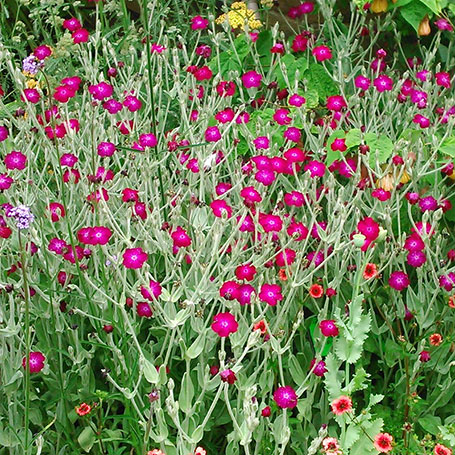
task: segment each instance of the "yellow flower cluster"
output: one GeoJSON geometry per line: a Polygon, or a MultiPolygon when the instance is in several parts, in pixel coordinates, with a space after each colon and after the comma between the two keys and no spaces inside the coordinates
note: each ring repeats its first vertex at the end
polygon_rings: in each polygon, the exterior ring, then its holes
{"type": "Polygon", "coordinates": [[[272,8],[274,5],[274,1],[272,0],[261,0],[261,5],[268,8],[272,8]]]}
{"type": "Polygon", "coordinates": [[[234,2],[231,6],[231,10],[228,12],[219,16],[215,21],[217,24],[221,24],[227,20],[230,26],[234,29],[238,29],[240,28],[245,29],[246,24],[250,30],[254,30],[259,29],[262,25],[260,20],[256,19],[255,12],[247,7],[245,2],[234,2]]]}

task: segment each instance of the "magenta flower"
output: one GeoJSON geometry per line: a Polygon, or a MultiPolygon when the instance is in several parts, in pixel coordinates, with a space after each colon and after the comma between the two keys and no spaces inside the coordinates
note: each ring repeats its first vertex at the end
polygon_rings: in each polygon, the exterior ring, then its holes
{"type": "Polygon", "coordinates": [[[209,80],[213,77],[213,73],[211,69],[207,66],[203,66],[203,67],[196,69],[193,73],[193,75],[197,81],[200,81],[209,80]]]}
{"type": "Polygon", "coordinates": [[[252,297],[256,292],[255,288],[251,285],[246,283],[245,284],[241,284],[237,289],[236,294],[236,299],[242,306],[247,304],[251,304],[251,299],[252,297]]]}
{"type": "Polygon", "coordinates": [[[304,170],[306,171],[310,171],[311,178],[322,177],[324,176],[326,168],[325,164],[321,162],[316,160],[311,160],[306,166],[305,164],[304,170]]]}
{"type": "Polygon", "coordinates": [[[451,272],[446,275],[443,275],[439,277],[439,283],[440,287],[443,287],[448,293],[452,290],[455,285],[455,273],[451,272]]]}
{"type": "Polygon", "coordinates": [[[354,81],[356,87],[364,91],[368,90],[371,85],[371,81],[369,78],[362,75],[360,75],[356,77],[354,81]]]}
{"type": "Polygon", "coordinates": [[[220,297],[224,298],[227,300],[233,300],[237,298],[237,292],[240,285],[237,282],[233,281],[228,281],[224,283],[223,283],[219,291],[219,293],[220,297]]]}
{"type": "Polygon", "coordinates": [[[417,124],[423,129],[428,128],[430,125],[430,119],[420,114],[415,114],[415,115],[412,121],[417,124]]]}
{"type": "Polygon", "coordinates": [[[87,42],[89,38],[89,31],[83,28],[80,28],[72,33],[72,37],[73,41],[74,44],[78,44],[87,42]]]}
{"type": "Polygon", "coordinates": [[[53,97],[56,101],[63,103],[67,103],[69,99],[74,97],[76,93],[76,90],[72,87],[68,85],[59,85],[61,86],[57,86],[54,92],[53,97]]]}
{"type": "Polygon", "coordinates": [[[443,18],[439,18],[438,20],[434,22],[438,29],[442,31],[452,31],[454,30],[452,25],[451,24],[447,19],[443,18]]]}
{"type": "Polygon", "coordinates": [[[159,282],[158,281],[150,280],[149,285],[148,287],[144,286],[141,286],[140,289],[141,295],[146,299],[152,301],[160,296],[162,292],[162,288],[159,282]]]}
{"type": "Polygon", "coordinates": [[[275,181],[276,177],[275,172],[269,169],[263,169],[258,171],[255,175],[255,180],[264,185],[265,186],[269,186],[275,181]]]}
{"type": "Polygon", "coordinates": [[[294,94],[290,96],[288,101],[289,105],[295,106],[296,107],[300,107],[304,104],[306,103],[306,99],[304,97],[297,94],[294,94]]]}
{"type": "Polygon", "coordinates": [[[296,35],[291,45],[293,52],[305,52],[308,46],[308,39],[303,32],[302,34],[296,35]]]}
{"type": "Polygon", "coordinates": [[[253,140],[254,145],[257,150],[266,149],[268,149],[270,145],[270,143],[269,139],[265,136],[259,136],[253,140]]]}
{"type": "Polygon", "coordinates": [[[258,191],[252,186],[251,186],[243,188],[240,192],[240,195],[244,200],[247,203],[255,203],[260,202],[262,201],[262,197],[258,191]]]}
{"type": "Polygon", "coordinates": [[[13,179],[6,174],[0,174],[0,191],[6,190],[9,189],[14,181],[13,179]]]}
{"type": "Polygon", "coordinates": [[[101,83],[95,85],[91,85],[87,88],[91,95],[92,93],[93,98],[97,100],[103,100],[112,96],[113,92],[113,87],[109,84],[105,82],[99,82],[101,83]]]}
{"type": "Polygon", "coordinates": [[[138,302],[136,306],[136,311],[138,316],[148,318],[152,317],[153,314],[152,309],[150,306],[147,302],[138,302]]]}
{"type": "Polygon", "coordinates": [[[5,154],[4,161],[5,165],[8,170],[14,170],[12,169],[22,170],[24,169],[26,165],[27,159],[26,155],[18,151],[13,151],[6,155],[5,154]]]}
{"type": "Polygon", "coordinates": [[[302,223],[298,222],[293,222],[288,226],[287,230],[287,234],[293,237],[293,239],[297,241],[301,241],[305,240],[308,236],[309,232],[308,228],[302,223]]]}
{"type": "Polygon", "coordinates": [[[171,237],[175,246],[179,247],[186,247],[190,245],[191,245],[191,239],[188,235],[186,231],[182,227],[178,226],[175,231],[171,232],[171,237]]]}
{"type": "Polygon", "coordinates": [[[145,134],[141,134],[139,137],[139,142],[142,147],[155,147],[157,144],[157,140],[156,136],[152,133],[149,133],[145,134]]]}
{"type": "Polygon", "coordinates": [[[287,408],[291,409],[296,407],[298,401],[297,396],[294,389],[290,386],[286,386],[277,388],[273,394],[273,398],[277,405],[279,407],[283,409],[287,408]]]}
{"type": "Polygon", "coordinates": [[[278,108],[275,112],[273,116],[273,120],[275,121],[280,125],[288,125],[292,120],[289,116],[289,112],[288,110],[283,108],[278,108]]]}
{"type": "Polygon", "coordinates": [[[36,89],[31,89],[27,88],[23,90],[23,95],[21,98],[25,99],[31,103],[34,104],[38,103],[40,101],[41,97],[39,93],[36,89]]]}
{"type": "Polygon", "coordinates": [[[329,47],[323,45],[315,47],[312,51],[312,54],[316,59],[319,62],[321,62],[332,58],[332,53],[329,47]]]}
{"type": "Polygon", "coordinates": [[[223,124],[229,123],[230,122],[234,119],[235,113],[233,109],[231,108],[227,108],[215,114],[215,119],[219,122],[223,124]]]}
{"type": "Polygon", "coordinates": [[[411,266],[415,268],[421,267],[426,261],[426,256],[424,252],[420,250],[413,250],[415,251],[410,251],[407,256],[407,263],[411,266]]]}
{"type": "Polygon", "coordinates": [[[286,205],[291,206],[300,207],[304,205],[306,205],[305,196],[301,193],[297,191],[293,191],[284,195],[284,201],[286,205]]]}
{"type": "Polygon", "coordinates": [[[430,353],[429,351],[424,350],[420,352],[419,356],[419,360],[424,363],[428,362],[431,358],[430,353]]]}
{"type": "Polygon", "coordinates": [[[142,250],[143,249],[139,247],[135,248],[127,249],[123,254],[123,264],[126,268],[133,269],[138,269],[142,267],[144,263],[149,259],[147,253],[142,250]]]}
{"type": "Polygon", "coordinates": [[[344,138],[335,138],[331,145],[331,150],[334,151],[338,151],[343,152],[347,150],[347,147],[344,138]]]}
{"type": "Polygon", "coordinates": [[[238,328],[238,324],[233,314],[229,312],[221,313],[216,314],[213,318],[213,322],[211,326],[212,330],[216,333],[221,337],[228,337],[231,333],[235,333],[238,328]]]}
{"type": "Polygon", "coordinates": [[[219,199],[215,199],[210,203],[210,207],[212,210],[213,214],[217,217],[223,217],[230,218],[232,215],[232,209],[226,202],[226,201],[219,199]]]}
{"type": "Polygon", "coordinates": [[[205,140],[208,142],[216,142],[220,140],[221,138],[221,134],[217,126],[211,126],[213,127],[208,127],[205,132],[205,140]]]}
{"type": "Polygon", "coordinates": [[[395,271],[391,273],[388,283],[394,289],[398,291],[401,291],[405,289],[409,286],[410,282],[408,276],[405,272],[401,271],[395,271]]]}
{"type": "Polygon", "coordinates": [[[292,142],[299,142],[301,139],[301,130],[295,127],[288,127],[283,134],[284,139],[285,139],[292,142]]]}
{"type": "Polygon", "coordinates": [[[323,377],[327,371],[326,365],[324,361],[319,361],[316,365],[316,360],[317,359],[313,358],[310,364],[310,370],[312,370],[313,374],[319,377],[323,377]]]}
{"type": "Polygon", "coordinates": [[[234,384],[237,379],[235,374],[233,370],[229,369],[226,369],[220,372],[221,381],[226,382],[231,385],[234,384]]]}
{"type": "Polygon", "coordinates": [[[240,280],[252,281],[254,278],[257,272],[256,267],[250,263],[248,263],[237,266],[235,270],[235,274],[237,279],[240,280]]]}
{"type": "Polygon", "coordinates": [[[202,30],[208,27],[209,21],[206,19],[198,15],[199,16],[194,16],[191,20],[191,29],[194,30],[202,30]]]}
{"type": "Polygon", "coordinates": [[[58,222],[61,218],[65,217],[65,210],[63,205],[59,203],[55,202],[51,202],[48,207],[48,208],[51,213],[51,218],[52,222],[58,222]]]}
{"type": "Polygon", "coordinates": [[[379,234],[379,226],[371,217],[367,217],[357,223],[357,228],[360,233],[364,235],[368,240],[375,241],[379,234]]]}
{"type": "Polygon", "coordinates": [[[389,77],[385,75],[381,75],[376,78],[375,78],[373,83],[378,92],[391,91],[393,88],[393,80],[389,77]]]}
{"type": "Polygon", "coordinates": [[[333,111],[338,112],[340,111],[347,106],[346,102],[342,96],[338,95],[332,95],[334,96],[330,96],[327,98],[326,105],[327,109],[333,111]]]}
{"type": "Polygon", "coordinates": [[[430,211],[434,211],[438,209],[438,203],[436,199],[431,196],[421,197],[418,203],[420,208],[422,212],[430,211]]]}
{"type": "Polygon", "coordinates": [[[277,284],[263,284],[260,289],[259,298],[261,301],[266,303],[272,306],[276,306],[277,302],[283,300],[283,296],[281,292],[281,286],[277,284]]]}
{"type": "Polygon", "coordinates": [[[9,134],[7,128],[3,126],[0,126],[0,142],[2,142],[6,140],[8,138],[9,134]]]}
{"type": "Polygon", "coordinates": [[[249,71],[242,75],[242,82],[245,88],[249,89],[250,88],[259,87],[261,83],[262,77],[260,74],[253,70],[254,71],[249,71]]]}
{"type": "Polygon", "coordinates": [[[216,88],[218,95],[223,97],[232,96],[234,95],[236,90],[236,86],[234,82],[230,81],[222,81],[217,84],[216,88]]]}
{"type": "Polygon", "coordinates": [[[265,232],[277,232],[281,231],[283,225],[283,221],[280,217],[276,215],[260,213],[259,216],[259,223],[263,228],[265,232]]]}
{"type": "Polygon", "coordinates": [[[336,325],[334,320],[323,320],[319,325],[322,334],[326,337],[333,337],[338,336],[339,332],[339,330],[336,325]]]}
{"type": "Polygon", "coordinates": [[[77,18],[73,17],[74,18],[67,19],[63,21],[63,28],[67,29],[68,31],[73,32],[78,30],[83,27],[81,23],[77,18]]]}
{"type": "Polygon", "coordinates": [[[383,189],[382,188],[378,188],[374,190],[373,190],[371,194],[372,196],[382,202],[386,201],[391,198],[391,192],[383,189]]]}
{"type": "Polygon", "coordinates": [[[287,248],[283,251],[280,251],[275,257],[275,262],[277,266],[281,267],[285,267],[286,265],[290,265],[294,263],[296,256],[296,252],[292,249],[287,248]]]}
{"type": "Polygon", "coordinates": [[[425,247],[425,245],[421,237],[417,234],[414,233],[409,236],[406,239],[404,246],[404,248],[410,252],[423,250],[425,247]]]}
{"type": "Polygon", "coordinates": [[[40,351],[29,352],[29,360],[27,363],[26,357],[23,358],[22,363],[23,368],[26,368],[26,364],[28,364],[30,372],[31,373],[36,373],[41,371],[44,367],[45,357],[40,351]]]}

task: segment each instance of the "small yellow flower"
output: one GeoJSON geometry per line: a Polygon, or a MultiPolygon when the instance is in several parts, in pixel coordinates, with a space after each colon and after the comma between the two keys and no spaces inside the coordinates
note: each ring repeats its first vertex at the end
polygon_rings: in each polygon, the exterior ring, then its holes
{"type": "Polygon", "coordinates": [[[37,87],[39,85],[37,81],[36,80],[32,78],[27,80],[26,83],[27,88],[31,89],[37,87]]]}
{"type": "Polygon", "coordinates": [[[374,0],[372,5],[371,8],[372,12],[377,13],[386,12],[388,7],[388,1],[386,0],[374,0]]]}

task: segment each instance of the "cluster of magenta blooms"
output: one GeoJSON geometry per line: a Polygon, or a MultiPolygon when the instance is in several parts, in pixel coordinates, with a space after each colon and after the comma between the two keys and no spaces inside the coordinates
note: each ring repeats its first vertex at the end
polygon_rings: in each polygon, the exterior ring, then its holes
{"type": "MultiPolygon", "coordinates": [[[[241,164],[244,185],[238,191],[228,179],[218,182],[208,203],[214,217],[250,237],[251,244],[268,243],[279,245],[279,233],[286,232],[290,246],[284,249],[277,247],[276,255],[264,264],[265,268],[289,269],[296,260],[298,250],[305,244],[307,265],[320,266],[332,253],[330,246],[325,252],[320,248],[321,232],[327,230],[328,222],[322,219],[307,227],[299,217],[299,209],[310,204],[322,204],[329,189],[324,186],[324,177],[329,173],[337,173],[341,181],[358,176],[358,160],[350,153],[327,167],[325,157],[303,149],[303,131],[293,125],[295,110],[305,109],[306,100],[302,95],[277,88],[275,81],[265,84],[263,75],[255,70],[245,71],[239,80],[223,80],[213,87],[214,74],[204,60],[211,56],[211,47],[205,43],[196,48],[201,63],[184,69],[201,85],[187,95],[191,102],[196,98],[203,104],[205,94],[214,88],[218,97],[224,98],[224,107],[213,115],[217,124],[204,129],[201,140],[213,145],[223,140],[228,125],[249,123],[251,111],[265,105],[265,91],[276,90],[276,106],[272,121],[282,127],[285,146],[282,154],[272,156],[273,140],[265,134],[252,139],[253,155],[241,164]],[[269,212],[262,209],[273,196],[267,191],[281,176],[313,179],[317,184],[316,197],[295,190],[285,191],[283,199],[269,212]],[[237,110],[231,101],[239,89],[252,96],[251,109],[237,110]]],[[[373,89],[381,94],[395,90],[398,102],[414,104],[420,111],[411,120],[422,128],[447,123],[450,116],[455,116],[455,106],[448,109],[438,105],[431,110],[428,105],[429,89],[439,94],[452,87],[452,77],[446,72],[433,73],[420,67],[419,59],[410,59],[408,63],[414,69],[413,78],[395,80],[387,70],[387,53],[381,48],[368,69],[354,79],[352,88],[361,96],[368,96],[373,89]]],[[[220,284],[218,291],[221,299],[238,302],[241,306],[248,305],[257,297],[264,305],[277,306],[284,298],[283,286],[275,281],[255,286],[260,270],[250,261],[238,265],[229,279],[220,284]]],[[[52,107],[37,115],[37,121],[50,141],[64,141],[67,134],[78,134],[80,126],[78,117],[62,120],[62,107],[80,94],[82,81],[78,75],[69,75],[51,90],[52,107]]],[[[108,245],[114,233],[108,226],[82,226],[77,228],[77,245],[71,246],[68,239],[54,237],[48,240],[47,251],[86,270],[97,246],[108,245]]],[[[123,66],[120,62],[117,67],[108,68],[106,80],[88,84],[88,90],[94,103],[98,103],[109,115],[116,116],[120,111],[140,112],[143,107],[140,94],[119,90],[115,79],[123,66]]],[[[214,151],[211,164],[201,163],[191,150],[189,141],[174,132],[165,133],[163,139],[177,169],[176,173],[183,177],[186,171],[197,174],[213,166],[222,166],[226,157],[221,149],[214,151]]],[[[83,197],[94,207],[101,199],[107,204],[111,197],[119,198],[109,193],[109,182],[116,181],[116,174],[109,166],[109,158],[119,152],[118,144],[102,140],[96,148],[104,163],[94,174],[85,176],[89,182],[102,186],[83,197]]],[[[426,261],[425,249],[435,230],[429,223],[418,222],[409,234],[403,246],[408,252],[407,263],[412,268],[422,267],[426,261]]],[[[346,98],[340,95],[327,97],[324,115],[315,120],[315,126],[331,131],[337,128],[350,128],[350,114],[346,98]]],[[[159,142],[154,133],[137,131],[133,120],[120,120],[115,123],[120,135],[131,149],[152,154],[159,142]]],[[[8,191],[21,176],[21,172],[33,164],[22,151],[11,150],[2,157],[5,169],[0,175],[0,191],[8,191]]],[[[317,63],[333,60],[332,50],[328,46],[317,43],[312,32],[303,32],[294,37],[289,51],[296,54],[310,51],[317,63]]],[[[187,264],[192,262],[192,239],[183,225],[172,225],[172,219],[162,227],[168,232],[174,256],[182,249],[187,264]]],[[[139,287],[142,298],[135,306],[138,317],[153,317],[153,303],[163,293],[160,282],[151,280],[139,287]]],[[[152,210],[140,199],[141,189],[125,187],[121,192],[121,201],[138,221],[147,219],[152,210]]],[[[408,191],[406,195],[407,204],[418,205],[422,213],[442,208],[444,212],[452,209],[450,201],[408,191]]],[[[380,234],[380,226],[372,217],[363,217],[351,235],[361,234],[363,238],[362,251],[373,248],[380,234]]],[[[63,183],[75,186],[83,177],[78,168],[79,157],[71,153],[62,153],[60,157],[63,183]]],[[[215,314],[211,328],[218,336],[225,338],[236,332],[239,325],[233,313],[226,311],[215,314]]],[[[124,250],[118,266],[140,270],[149,259],[149,253],[138,245],[124,250]]],[[[294,408],[298,399],[293,387],[283,385],[276,390],[273,397],[279,408],[294,408]]],[[[76,18],[69,18],[62,25],[72,33],[75,46],[89,42],[89,34],[76,18]]],[[[372,197],[384,203],[391,198],[393,192],[373,187],[369,179],[363,178],[356,183],[359,192],[369,190],[372,197]]],[[[412,284],[406,270],[393,270],[388,279],[389,286],[396,291],[402,291],[412,284]]],[[[54,223],[60,223],[68,214],[62,201],[51,201],[45,215],[54,223]]],[[[26,109],[28,103],[41,107],[44,95],[40,88],[23,89],[21,97],[26,109]]],[[[45,355],[36,351],[30,354],[30,372],[38,372],[44,367],[45,355]]],[[[319,325],[322,335],[329,337],[339,336],[334,320],[324,320],[319,325]]],[[[33,54],[40,63],[52,57],[52,49],[45,44],[35,49],[33,54]]],[[[439,276],[441,287],[450,292],[455,285],[455,274],[451,272],[439,276]]],[[[6,217],[0,216],[0,237],[7,240],[13,233],[6,217]]],[[[191,20],[191,29],[200,32],[208,27],[208,20],[198,16],[191,20]]],[[[317,376],[325,375],[325,362],[314,359],[309,369],[317,376]]],[[[345,139],[339,138],[330,145],[333,151],[348,152],[345,139]]],[[[236,380],[234,371],[227,369],[220,372],[222,380],[231,384],[236,380]]],[[[287,53],[285,44],[276,42],[271,49],[272,54],[287,53]]],[[[63,287],[72,279],[63,269],[57,277],[63,287]]],[[[167,48],[154,42],[150,49],[161,57],[167,48]]],[[[0,141],[5,141],[11,132],[3,124],[0,128],[0,141]]],[[[200,117],[199,109],[192,109],[191,119],[196,127],[200,117]]],[[[263,321],[252,328],[261,330],[267,340],[267,325],[263,321]]],[[[396,167],[404,165],[403,157],[397,155],[391,160],[396,167]]],[[[453,174],[453,164],[447,163],[442,172],[448,175],[453,174]]],[[[251,32],[251,46],[255,45],[259,35],[251,32]]],[[[359,153],[368,154],[368,146],[362,145],[359,153]]],[[[263,416],[270,415],[270,406],[262,410],[263,416]]],[[[447,257],[455,261],[455,251],[450,251],[447,257]]],[[[32,255],[38,250],[34,243],[29,250],[32,255]]],[[[177,199],[171,199],[170,206],[177,206],[177,199]]],[[[13,264],[8,273],[13,273],[18,267],[13,264]]],[[[404,186],[400,184],[392,191],[401,191],[404,186]]],[[[131,307],[134,303],[130,296],[126,303],[131,307]]],[[[3,206],[6,215],[13,207],[3,206]]],[[[106,326],[107,333],[113,330],[112,326],[106,326]]],[[[229,254],[230,247],[220,254],[229,254]]]]}

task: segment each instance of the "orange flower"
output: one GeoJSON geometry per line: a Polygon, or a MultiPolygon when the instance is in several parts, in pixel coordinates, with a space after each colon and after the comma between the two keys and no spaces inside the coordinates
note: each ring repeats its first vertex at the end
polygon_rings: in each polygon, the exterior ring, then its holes
{"type": "Polygon", "coordinates": [[[441,444],[437,444],[434,449],[434,455],[452,455],[452,450],[449,448],[441,444]]]}
{"type": "Polygon", "coordinates": [[[346,396],[340,396],[340,397],[332,401],[331,406],[332,412],[336,415],[341,415],[345,413],[346,412],[351,412],[352,410],[352,401],[350,397],[346,396]]]}
{"type": "Polygon", "coordinates": [[[364,270],[363,274],[363,278],[366,280],[377,277],[378,273],[377,266],[373,263],[367,263],[364,270]]]}
{"type": "Polygon", "coordinates": [[[286,271],[283,267],[282,269],[279,269],[278,274],[278,278],[282,281],[287,281],[288,277],[287,276],[286,271]]]}
{"type": "Polygon", "coordinates": [[[262,320],[253,325],[253,331],[260,330],[261,334],[265,334],[267,332],[266,321],[264,320],[262,320]]]}
{"type": "Polygon", "coordinates": [[[430,334],[429,340],[431,345],[434,346],[438,346],[442,343],[443,337],[439,333],[435,333],[431,335],[430,334]]]}
{"type": "Polygon", "coordinates": [[[324,290],[322,286],[318,284],[314,284],[310,287],[309,294],[314,298],[319,298],[323,296],[324,292],[324,290]]]}
{"type": "Polygon", "coordinates": [[[79,416],[83,416],[88,414],[91,412],[92,408],[91,406],[85,403],[82,403],[80,406],[75,408],[76,412],[79,416]]]}
{"type": "Polygon", "coordinates": [[[450,296],[448,300],[448,304],[450,308],[455,308],[455,295],[451,296],[450,296]]]}

